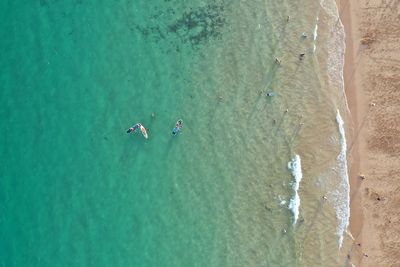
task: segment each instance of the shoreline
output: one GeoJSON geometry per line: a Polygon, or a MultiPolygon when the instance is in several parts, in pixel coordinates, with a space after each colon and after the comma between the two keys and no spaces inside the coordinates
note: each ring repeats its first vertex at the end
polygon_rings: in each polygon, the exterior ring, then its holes
{"type": "Polygon", "coordinates": [[[345,43],[344,86],[350,112],[351,128],[348,155],[351,210],[349,230],[354,239],[349,254],[350,262],[359,266],[394,266],[400,259],[400,207],[396,207],[396,200],[400,201],[397,195],[400,184],[393,183],[399,165],[400,145],[395,141],[400,141],[400,119],[397,119],[396,108],[400,107],[400,101],[396,89],[396,85],[400,85],[400,78],[396,74],[400,69],[400,48],[397,44],[400,40],[400,30],[392,30],[400,28],[400,23],[396,21],[396,4],[390,3],[385,5],[377,1],[366,2],[362,0],[356,2],[343,0],[336,0],[340,17],[345,29],[345,43]],[[382,117],[387,124],[382,124],[382,117]]]}
{"type": "MultiPolygon", "coordinates": [[[[360,165],[363,160],[361,156],[366,153],[360,153],[360,144],[362,136],[357,136],[359,128],[359,117],[365,116],[365,111],[360,108],[365,101],[362,94],[362,87],[360,87],[359,74],[357,68],[357,53],[359,49],[359,38],[357,30],[358,24],[357,17],[352,8],[353,2],[342,0],[337,0],[339,15],[341,21],[344,27],[345,35],[345,62],[343,71],[344,83],[344,88],[347,100],[348,107],[350,111],[350,117],[346,121],[351,123],[350,128],[352,129],[349,140],[348,149],[349,168],[350,200],[350,215],[349,230],[354,240],[350,253],[351,257],[355,256],[353,252],[356,244],[362,243],[363,214],[360,206],[362,197],[358,194],[360,187],[358,176],[360,171],[360,165]]],[[[356,260],[359,263],[361,259],[358,256],[356,260]]]]}

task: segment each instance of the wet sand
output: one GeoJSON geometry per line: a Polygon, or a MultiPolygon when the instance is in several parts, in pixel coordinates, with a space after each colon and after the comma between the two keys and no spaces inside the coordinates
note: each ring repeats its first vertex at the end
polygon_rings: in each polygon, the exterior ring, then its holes
{"type": "Polygon", "coordinates": [[[346,48],[344,76],[346,93],[351,114],[351,122],[353,129],[348,145],[350,157],[351,213],[350,231],[354,238],[354,244],[350,253],[350,262],[358,266],[400,266],[400,110],[400,0],[358,0],[354,1],[338,0],[339,12],[346,31],[346,48]]]}

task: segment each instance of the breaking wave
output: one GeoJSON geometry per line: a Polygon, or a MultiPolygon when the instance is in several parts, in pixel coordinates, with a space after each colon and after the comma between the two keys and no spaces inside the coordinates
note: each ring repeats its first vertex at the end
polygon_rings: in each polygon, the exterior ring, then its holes
{"type": "Polygon", "coordinates": [[[288,207],[292,212],[294,216],[294,220],[293,224],[296,224],[297,221],[299,216],[300,198],[298,192],[301,179],[302,181],[301,161],[300,157],[299,155],[295,155],[295,156],[292,160],[288,162],[288,168],[291,172],[291,173],[294,178],[294,182],[292,183],[292,187],[295,193],[293,197],[290,199],[288,207]]]}
{"type": "Polygon", "coordinates": [[[336,214],[337,224],[338,222],[336,233],[338,237],[338,244],[340,248],[343,242],[343,238],[349,224],[350,210],[350,189],[348,173],[347,158],[347,147],[345,134],[344,123],[340,114],[339,110],[337,110],[336,119],[340,136],[340,149],[339,153],[337,157],[337,171],[339,175],[339,182],[333,194],[334,202],[334,206],[336,214]]]}

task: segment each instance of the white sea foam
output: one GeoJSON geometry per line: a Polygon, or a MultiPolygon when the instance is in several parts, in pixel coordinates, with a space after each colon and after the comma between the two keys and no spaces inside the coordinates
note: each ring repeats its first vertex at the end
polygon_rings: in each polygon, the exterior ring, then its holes
{"type": "Polygon", "coordinates": [[[280,196],[278,196],[279,201],[280,201],[279,205],[281,206],[285,206],[287,201],[280,196]]]}
{"type": "Polygon", "coordinates": [[[318,33],[317,35],[318,29],[318,25],[319,17],[316,18],[316,23],[313,34],[313,40],[316,41],[317,37],[318,33]]]}
{"type": "Polygon", "coordinates": [[[313,33],[313,37],[314,41],[317,40],[318,32],[318,22],[319,18],[317,16],[317,22],[315,24],[314,32],[313,33]]]}
{"type": "Polygon", "coordinates": [[[330,29],[331,36],[328,42],[328,68],[329,84],[331,88],[336,89],[340,92],[344,100],[344,104],[349,112],[346,95],[344,89],[344,85],[343,70],[344,66],[345,44],[345,36],[344,27],[340,19],[338,9],[335,1],[331,0],[320,0],[320,5],[329,16],[331,18],[328,24],[328,26],[330,29]]]}
{"type": "Polygon", "coordinates": [[[319,18],[317,15],[315,27],[313,33],[313,39],[314,43],[313,44],[313,53],[315,53],[316,49],[316,42],[318,34],[318,24],[319,18]]]}
{"type": "Polygon", "coordinates": [[[338,237],[338,244],[340,248],[343,242],[343,238],[346,231],[349,223],[350,209],[350,187],[349,182],[347,160],[346,156],[347,152],[347,147],[345,135],[344,123],[340,114],[339,110],[337,110],[336,119],[340,136],[340,149],[339,153],[337,157],[337,171],[339,175],[339,182],[335,192],[333,192],[334,204],[335,211],[338,225],[336,233],[338,237]]]}
{"type": "Polygon", "coordinates": [[[301,160],[299,155],[295,155],[295,156],[292,160],[288,162],[288,168],[291,172],[293,177],[294,177],[294,182],[292,183],[292,187],[295,193],[293,197],[290,199],[288,207],[292,212],[294,216],[294,220],[293,224],[296,224],[297,220],[299,216],[300,198],[298,192],[301,179],[302,181],[301,160]]]}
{"type": "Polygon", "coordinates": [[[298,193],[296,192],[294,196],[290,199],[288,207],[292,212],[294,216],[294,219],[293,224],[297,224],[296,223],[298,219],[299,214],[300,200],[298,193]]]}
{"type": "MultiPolygon", "coordinates": [[[[336,1],[330,0],[320,0],[320,4],[329,17],[328,25],[331,35],[328,41],[328,58],[327,62],[328,68],[329,85],[332,89],[337,90],[342,96],[343,100],[342,105],[343,103],[349,112],[346,96],[344,89],[344,80],[343,76],[345,45],[345,36],[344,27],[340,19],[336,1]]],[[[338,124],[340,149],[337,159],[337,166],[335,169],[339,177],[339,181],[335,186],[335,191],[330,194],[335,210],[337,222],[336,234],[338,238],[338,243],[339,249],[342,245],[344,236],[349,223],[350,210],[349,181],[348,176],[347,161],[346,157],[347,149],[344,126],[342,118],[338,109],[336,116],[337,126],[338,124]]]]}

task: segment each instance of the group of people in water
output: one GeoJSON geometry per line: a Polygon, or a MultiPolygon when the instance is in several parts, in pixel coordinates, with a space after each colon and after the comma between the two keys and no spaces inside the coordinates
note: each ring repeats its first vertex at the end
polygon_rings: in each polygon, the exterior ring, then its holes
{"type": "MultiPolygon", "coordinates": [[[[146,139],[148,138],[148,136],[146,128],[140,123],[137,123],[132,126],[133,127],[128,128],[127,133],[133,133],[138,129],[140,129],[141,132],[146,139]]],[[[172,131],[172,135],[175,136],[180,132],[183,126],[183,121],[184,120],[180,119],[176,122],[175,126],[172,131]]]]}
{"type": "Polygon", "coordinates": [[[138,129],[140,129],[141,132],[146,139],[148,138],[147,130],[145,128],[141,123],[137,123],[131,127],[127,130],[127,133],[133,133],[138,129]]]}
{"type": "MultiPolygon", "coordinates": [[[[300,53],[299,56],[299,60],[303,60],[305,56],[305,53],[300,53]]],[[[281,59],[280,59],[276,57],[275,60],[275,64],[276,62],[279,66],[281,63],[281,59]]],[[[308,37],[306,33],[304,31],[301,35],[302,38],[305,39],[308,37]]],[[[289,22],[290,18],[288,15],[287,22],[288,20],[289,22]]]]}

